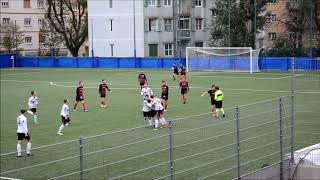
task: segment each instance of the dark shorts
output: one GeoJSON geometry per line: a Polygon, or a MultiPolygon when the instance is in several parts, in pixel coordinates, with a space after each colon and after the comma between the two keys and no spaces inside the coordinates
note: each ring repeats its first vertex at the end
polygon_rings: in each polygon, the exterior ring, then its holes
{"type": "Polygon", "coordinates": [[[222,101],[216,101],[215,106],[217,108],[222,108],[222,101]]]}
{"type": "Polygon", "coordinates": [[[178,71],[174,71],[173,74],[179,75],[179,72],[178,71]]]}
{"type": "Polygon", "coordinates": [[[22,140],[25,139],[29,141],[31,138],[30,134],[28,133],[27,132],[28,136],[24,136],[26,135],[23,133],[18,133],[17,132],[18,140],[22,140]]]}
{"type": "Polygon", "coordinates": [[[163,114],[163,110],[157,110],[156,113],[157,116],[159,116],[163,114]]]}
{"type": "Polygon", "coordinates": [[[61,116],[62,123],[65,124],[70,122],[71,121],[69,117],[65,118],[67,117],[61,116]]]}
{"type": "Polygon", "coordinates": [[[140,82],[140,86],[143,86],[145,83],[146,82],[140,82]]]}
{"type": "Polygon", "coordinates": [[[216,103],[216,102],[212,97],[211,99],[211,104],[213,107],[216,103]]]}
{"type": "Polygon", "coordinates": [[[187,89],[181,89],[181,93],[182,95],[187,94],[187,89]]]}
{"type": "Polygon", "coordinates": [[[150,117],[150,111],[148,112],[143,111],[143,117],[150,117]]]}
{"type": "Polygon", "coordinates": [[[101,93],[100,96],[101,98],[105,98],[106,97],[106,93],[101,93]]]}
{"type": "Polygon", "coordinates": [[[77,96],[76,99],[77,102],[82,101],[84,101],[84,97],[83,96],[79,97],[81,96],[77,96]]]}
{"type": "Polygon", "coordinates": [[[161,99],[168,100],[168,94],[162,94],[161,97],[161,99]]]}
{"type": "Polygon", "coordinates": [[[38,112],[37,111],[37,109],[35,108],[31,108],[30,111],[34,113],[38,112]]]}
{"type": "Polygon", "coordinates": [[[185,72],[181,72],[180,75],[186,75],[186,73],[185,72]]]}
{"type": "Polygon", "coordinates": [[[155,110],[151,110],[149,113],[149,117],[154,117],[156,115],[156,111],[155,110]]]}

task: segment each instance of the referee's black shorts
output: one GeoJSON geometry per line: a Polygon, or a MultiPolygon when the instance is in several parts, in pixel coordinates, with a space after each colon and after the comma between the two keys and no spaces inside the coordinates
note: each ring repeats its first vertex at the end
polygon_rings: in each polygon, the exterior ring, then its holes
{"type": "Polygon", "coordinates": [[[215,103],[215,107],[218,108],[222,108],[222,101],[216,101],[215,103]]]}

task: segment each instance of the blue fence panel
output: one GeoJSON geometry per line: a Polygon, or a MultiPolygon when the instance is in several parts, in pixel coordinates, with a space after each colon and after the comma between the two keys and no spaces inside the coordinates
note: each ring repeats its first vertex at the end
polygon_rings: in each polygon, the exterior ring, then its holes
{"type": "Polygon", "coordinates": [[[54,59],[50,58],[38,58],[38,67],[47,67],[45,68],[55,67],[54,64],[54,59]]]}
{"type": "Polygon", "coordinates": [[[100,68],[119,68],[119,58],[96,58],[97,66],[100,68]]]}
{"type": "Polygon", "coordinates": [[[163,59],[161,58],[141,58],[141,68],[162,68],[163,66],[163,59]]]}
{"type": "Polygon", "coordinates": [[[267,58],[259,58],[260,62],[259,64],[260,70],[287,70],[291,68],[290,63],[289,65],[286,57],[269,57],[267,58]]]}
{"type": "Polygon", "coordinates": [[[16,59],[16,55],[14,54],[0,54],[0,68],[5,68],[12,67],[12,61],[11,57],[13,56],[14,59],[16,59]]]}
{"type": "Polygon", "coordinates": [[[77,58],[78,62],[78,68],[93,68],[94,66],[94,58],[77,58]]]}
{"type": "MultiPolygon", "coordinates": [[[[135,59],[133,58],[120,58],[119,61],[119,68],[136,68],[136,66],[135,59]]],[[[137,68],[139,68],[138,66],[137,68]]]]}
{"type": "Polygon", "coordinates": [[[78,62],[77,58],[61,57],[59,58],[58,58],[54,60],[56,65],[56,67],[71,68],[78,68],[78,62]]]}
{"type": "Polygon", "coordinates": [[[16,67],[39,67],[39,59],[36,57],[24,57],[22,58],[17,58],[16,60],[16,64],[15,62],[16,67]]]}

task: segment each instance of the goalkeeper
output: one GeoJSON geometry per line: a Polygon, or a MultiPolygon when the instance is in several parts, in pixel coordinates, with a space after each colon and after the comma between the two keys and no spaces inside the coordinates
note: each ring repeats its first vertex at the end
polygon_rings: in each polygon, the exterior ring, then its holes
{"type": "Polygon", "coordinates": [[[225,116],[224,111],[222,107],[222,104],[224,103],[222,103],[224,96],[223,92],[220,89],[219,91],[219,86],[215,86],[215,90],[216,90],[214,98],[215,102],[216,110],[216,118],[220,117],[219,116],[219,111],[221,111],[223,116],[224,118],[225,116]]]}

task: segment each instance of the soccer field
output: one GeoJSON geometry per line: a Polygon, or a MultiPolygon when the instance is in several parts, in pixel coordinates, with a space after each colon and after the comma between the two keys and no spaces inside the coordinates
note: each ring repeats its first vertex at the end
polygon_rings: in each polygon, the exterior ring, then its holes
{"type": "MultiPolygon", "coordinates": [[[[130,128],[143,126],[142,107],[142,99],[139,85],[137,81],[138,69],[1,69],[1,133],[0,154],[16,151],[16,120],[20,109],[27,108],[27,103],[31,90],[35,90],[38,94],[39,101],[38,112],[38,125],[33,124],[31,116],[27,114],[29,131],[31,132],[33,148],[71,140],[77,140],[64,147],[50,147],[47,152],[33,152],[34,156],[17,159],[15,154],[7,156],[1,156],[1,176],[28,179],[46,179],[79,170],[78,159],[60,163],[53,167],[41,166],[34,168],[30,171],[21,170],[17,173],[3,173],[5,172],[42,162],[51,161],[58,157],[62,158],[79,155],[79,149],[78,140],[80,135],[86,137],[130,128]],[[79,104],[76,112],[71,112],[71,125],[66,128],[63,136],[55,135],[60,124],[60,111],[64,98],[69,98],[71,110],[75,99],[75,90],[79,79],[84,82],[85,97],[89,112],[84,112],[79,104]],[[101,79],[105,79],[112,93],[107,95],[107,109],[100,108],[100,99],[98,95],[98,89],[101,79]]],[[[169,99],[168,110],[163,114],[167,120],[182,119],[178,122],[183,124],[184,118],[191,120],[184,128],[199,127],[201,123],[207,122],[218,123],[235,116],[233,111],[226,111],[226,118],[212,119],[211,115],[202,115],[197,122],[197,115],[209,112],[210,108],[210,100],[208,96],[200,97],[202,93],[208,90],[213,83],[219,86],[224,93],[224,109],[230,109],[234,107],[290,95],[290,72],[264,72],[252,74],[244,73],[210,72],[189,72],[188,78],[190,89],[188,95],[187,104],[182,104],[181,96],[178,88],[179,82],[172,80],[171,70],[146,69],[145,72],[150,86],[155,94],[160,95],[161,80],[167,80],[169,87],[169,99]]],[[[319,142],[320,138],[319,132],[320,126],[319,120],[320,94],[319,73],[308,74],[304,72],[296,73],[297,102],[296,107],[296,149],[319,142]]],[[[107,138],[101,137],[87,147],[86,152],[97,150],[103,147],[128,143],[136,138],[161,136],[168,132],[166,128],[155,131],[145,128],[139,128],[139,132],[127,133],[107,138]],[[141,137],[133,137],[137,135],[141,137]]],[[[151,157],[121,165],[85,172],[86,179],[104,179],[117,176],[135,166],[153,161],[158,163],[166,162],[159,157],[168,157],[168,152],[161,152],[155,157],[151,157]]],[[[143,146],[121,150],[120,155],[116,155],[115,151],[108,153],[94,153],[94,157],[88,156],[85,160],[88,164],[103,163],[108,160],[113,161],[119,160],[129,154],[137,155],[167,147],[167,143],[164,139],[158,139],[160,145],[156,147],[147,144],[143,146]]],[[[136,177],[130,176],[124,178],[131,179],[150,179],[161,177],[160,171],[154,169],[136,177]]],[[[206,138],[202,133],[186,133],[181,137],[176,138],[176,142],[189,141],[193,138],[206,138]]],[[[226,148],[212,153],[219,157],[229,153],[235,153],[235,149],[226,148]]],[[[230,168],[228,162],[216,163],[212,168],[221,170],[230,168]]],[[[219,147],[228,142],[233,142],[235,137],[228,137],[219,138],[219,147]]],[[[201,174],[182,174],[178,179],[194,179],[201,174]]],[[[253,107],[250,112],[262,112],[271,108],[266,104],[264,110],[262,106],[253,107]]],[[[193,164],[199,164],[208,157],[203,157],[199,160],[190,160],[189,168],[193,164]]],[[[258,136],[260,132],[256,129],[247,134],[248,137],[258,136]]],[[[228,133],[232,129],[215,129],[215,133],[228,133]]],[[[191,156],[194,152],[189,149],[180,149],[191,156]]],[[[78,179],[79,175],[75,174],[64,179],[78,179]]],[[[201,151],[202,146],[198,145],[194,151],[201,151]]],[[[229,179],[235,175],[230,172],[228,177],[221,178],[229,179]]],[[[255,122],[263,122],[265,119],[254,119],[255,122]]],[[[273,113],[268,113],[265,118],[271,117],[273,113]]],[[[164,164],[161,168],[168,169],[168,165],[164,164]]],[[[205,173],[211,169],[208,168],[200,173],[205,173]]],[[[27,143],[23,142],[22,148],[24,149],[27,143]]],[[[272,127],[263,129],[270,131],[272,127]]],[[[176,163],[177,167],[184,165],[176,163]]],[[[252,155],[258,157],[258,153],[252,155]]],[[[258,163],[257,167],[262,165],[258,163]]],[[[233,157],[232,161],[236,161],[233,157]]]]}

